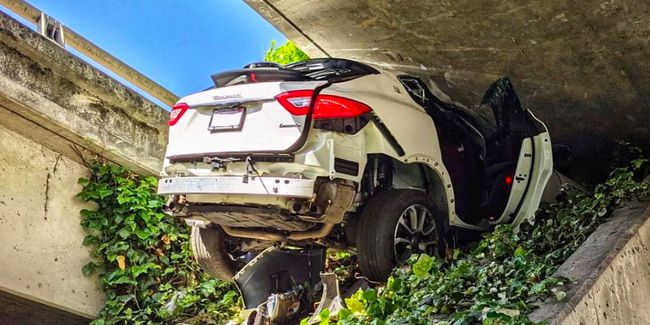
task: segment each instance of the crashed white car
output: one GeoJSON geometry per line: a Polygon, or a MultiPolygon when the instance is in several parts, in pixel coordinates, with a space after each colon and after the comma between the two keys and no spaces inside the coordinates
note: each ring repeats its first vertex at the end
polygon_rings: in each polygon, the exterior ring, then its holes
{"type": "Polygon", "coordinates": [[[443,254],[446,248],[454,245],[459,228],[485,230],[496,224],[510,223],[516,226],[534,214],[552,170],[551,140],[544,124],[521,106],[509,80],[502,78],[489,88],[480,106],[470,109],[442,101],[416,76],[344,59],[315,59],[283,66],[266,63],[253,64],[242,69],[212,75],[215,87],[180,99],[171,112],[169,123],[169,141],[158,194],[171,196],[165,211],[186,220],[192,227],[192,243],[195,256],[207,272],[218,278],[229,278],[258,252],[272,245],[299,247],[334,247],[356,250],[361,271],[371,280],[385,280],[393,268],[414,253],[443,254]]]}

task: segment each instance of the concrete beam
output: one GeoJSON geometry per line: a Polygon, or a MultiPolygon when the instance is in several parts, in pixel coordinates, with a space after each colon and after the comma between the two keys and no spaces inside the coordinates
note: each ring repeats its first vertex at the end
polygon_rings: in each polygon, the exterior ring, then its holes
{"type": "Polygon", "coordinates": [[[59,151],[72,144],[104,157],[113,162],[130,168],[142,174],[157,174],[161,167],[167,136],[166,111],[68,52],[48,39],[27,28],[5,14],[0,12],[0,106],[11,113],[2,114],[19,120],[4,120],[0,122],[30,138],[35,131],[10,126],[27,121],[57,135],[47,146],[59,151]],[[66,141],[56,141],[57,137],[66,141]]]}
{"type": "MultiPolygon", "coordinates": [[[[78,51],[133,84],[169,106],[173,106],[179,98],[176,95],[137,71],[107,52],[100,48],[77,33],[63,25],[60,25],[63,34],[62,43],[71,46],[78,51]]],[[[23,18],[36,24],[43,23],[40,21],[42,12],[37,8],[22,0],[0,0],[0,5],[8,8],[23,18]]]]}
{"type": "Polygon", "coordinates": [[[478,104],[489,83],[503,75],[510,76],[524,103],[548,124],[553,141],[573,145],[576,149],[576,170],[589,177],[595,165],[603,168],[598,172],[607,173],[606,163],[595,163],[607,155],[612,139],[626,140],[650,149],[650,18],[650,3],[643,0],[601,1],[573,1],[555,0],[528,2],[505,0],[364,1],[330,0],[317,1],[243,0],[314,58],[326,56],[349,58],[393,67],[413,73],[425,75],[443,91],[468,106],[478,104]]]}

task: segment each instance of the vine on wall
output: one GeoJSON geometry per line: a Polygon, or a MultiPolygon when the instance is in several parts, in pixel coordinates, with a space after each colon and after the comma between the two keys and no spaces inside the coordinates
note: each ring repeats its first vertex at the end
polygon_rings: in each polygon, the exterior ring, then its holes
{"type": "Polygon", "coordinates": [[[165,200],[156,194],[157,181],[155,177],[142,177],[129,171],[122,167],[109,165],[101,162],[94,162],[89,165],[91,178],[78,180],[84,189],[77,195],[84,201],[95,203],[96,209],[85,209],[81,211],[81,225],[91,233],[83,239],[83,244],[91,247],[94,260],[85,265],[82,270],[84,275],[99,274],[106,297],[106,304],[93,324],[133,323],[137,324],[184,323],[221,324],[238,313],[240,307],[238,294],[232,283],[215,280],[202,273],[192,256],[189,240],[189,228],[181,221],[161,212],[165,200]]]}

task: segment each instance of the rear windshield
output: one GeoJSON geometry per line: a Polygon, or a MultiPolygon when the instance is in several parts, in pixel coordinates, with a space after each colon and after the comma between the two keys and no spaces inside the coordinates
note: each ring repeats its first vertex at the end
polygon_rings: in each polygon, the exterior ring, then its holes
{"type": "Polygon", "coordinates": [[[292,81],[303,81],[326,80],[332,82],[348,80],[371,74],[376,74],[380,72],[371,67],[362,63],[344,59],[324,58],[326,59],[314,59],[293,63],[283,66],[267,63],[252,64],[243,69],[228,71],[212,75],[212,79],[216,88],[248,83],[263,82],[292,81]]]}

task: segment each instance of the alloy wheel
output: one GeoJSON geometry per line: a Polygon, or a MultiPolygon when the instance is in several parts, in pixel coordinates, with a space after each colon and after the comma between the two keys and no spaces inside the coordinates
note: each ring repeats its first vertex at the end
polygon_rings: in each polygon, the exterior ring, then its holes
{"type": "Polygon", "coordinates": [[[400,216],[397,223],[394,234],[394,252],[397,263],[402,264],[413,254],[417,254],[424,253],[430,255],[434,255],[439,244],[439,240],[436,223],[432,212],[426,207],[420,204],[413,204],[405,209],[400,216]]]}

